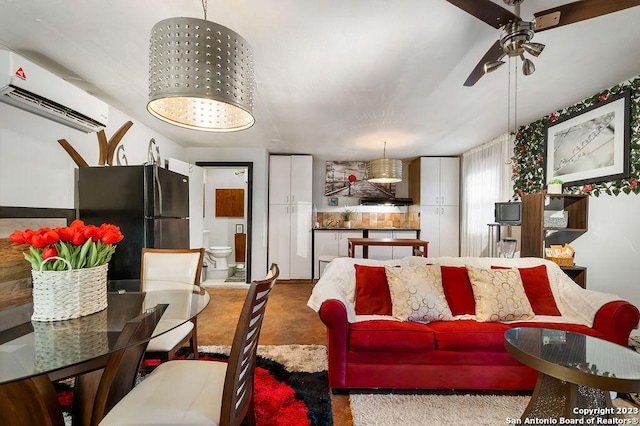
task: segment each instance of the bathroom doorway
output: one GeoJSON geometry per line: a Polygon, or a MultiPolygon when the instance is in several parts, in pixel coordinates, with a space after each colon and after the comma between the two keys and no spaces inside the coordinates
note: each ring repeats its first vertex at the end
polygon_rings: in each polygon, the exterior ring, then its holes
{"type": "Polygon", "coordinates": [[[206,258],[209,265],[207,269],[207,282],[211,279],[221,283],[249,283],[251,275],[252,220],[253,162],[196,162],[196,165],[203,168],[205,172],[204,217],[204,239],[209,249],[206,258]],[[243,193],[242,197],[244,214],[221,212],[221,208],[229,207],[230,203],[236,205],[234,201],[224,202],[216,197],[228,196],[237,201],[237,195],[241,189],[243,193]],[[220,269],[228,268],[227,273],[220,269]],[[231,253],[224,248],[231,248],[231,253]]]}

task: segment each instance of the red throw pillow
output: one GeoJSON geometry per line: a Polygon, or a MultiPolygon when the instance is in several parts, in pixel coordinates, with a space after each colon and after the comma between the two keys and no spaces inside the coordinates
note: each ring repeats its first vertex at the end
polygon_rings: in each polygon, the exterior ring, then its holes
{"type": "MultiPolygon", "coordinates": [[[[523,283],[524,289],[533,311],[537,315],[562,316],[557,306],[549,283],[546,265],[539,265],[539,266],[524,268],[518,268],[523,283]]],[[[509,269],[505,267],[492,266],[492,269],[509,269]]]]}
{"type": "Polygon", "coordinates": [[[392,315],[392,303],[386,274],[384,266],[368,266],[355,264],[356,278],[355,311],[357,315],[392,315]]]}
{"type": "Polygon", "coordinates": [[[466,267],[441,266],[442,281],[444,293],[450,309],[453,315],[475,314],[475,303],[472,286],[469,279],[466,267]]]}

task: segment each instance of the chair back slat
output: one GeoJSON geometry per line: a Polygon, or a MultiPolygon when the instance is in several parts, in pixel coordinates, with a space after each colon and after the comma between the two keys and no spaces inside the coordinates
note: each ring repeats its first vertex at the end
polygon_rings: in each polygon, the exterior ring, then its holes
{"type": "Polygon", "coordinates": [[[220,422],[220,426],[239,426],[247,416],[253,416],[253,388],[256,354],[260,332],[269,295],[279,275],[279,270],[277,264],[272,264],[267,279],[260,281],[253,281],[248,292],[236,330],[230,355],[224,384],[222,408],[220,422]]]}

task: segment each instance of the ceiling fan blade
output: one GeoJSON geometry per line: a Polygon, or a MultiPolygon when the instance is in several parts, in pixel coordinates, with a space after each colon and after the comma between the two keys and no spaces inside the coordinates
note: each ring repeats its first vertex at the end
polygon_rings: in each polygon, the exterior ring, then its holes
{"type": "Polygon", "coordinates": [[[465,82],[463,86],[472,86],[485,74],[484,65],[486,63],[500,60],[505,54],[502,48],[499,40],[497,40],[486,53],[479,62],[469,76],[465,82]]]}
{"type": "Polygon", "coordinates": [[[580,0],[540,12],[534,13],[535,21],[536,25],[534,30],[537,32],[597,17],[640,5],[640,0],[580,0]]]}
{"type": "Polygon", "coordinates": [[[498,29],[508,22],[521,20],[519,17],[510,11],[489,0],[446,0],[450,3],[490,25],[498,29]]]}

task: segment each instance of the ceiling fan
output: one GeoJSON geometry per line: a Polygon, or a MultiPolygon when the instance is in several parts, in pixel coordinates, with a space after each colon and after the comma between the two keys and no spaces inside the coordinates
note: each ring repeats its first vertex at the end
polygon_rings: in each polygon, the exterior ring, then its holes
{"type": "Polygon", "coordinates": [[[558,6],[554,8],[534,13],[534,21],[525,21],[520,18],[520,5],[523,0],[503,0],[506,5],[514,6],[514,13],[489,0],[446,0],[452,4],[490,25],[502,31],[500,39],[496,41],[478,63],[465,82],[463,86],[473,86],[484,74],[495,70],[506,62],[502,61],[505,56],[514,57],[520,57],[523,62],[522,70],[524,75],[530,75],[536,70],[532,61],[524,56],[525,52],[537,58],[544,48],[544,44],[532,42],[535,33],[541,31],[593,18],[640,5],[640,0],[582,0],[558,6]]]}

